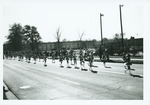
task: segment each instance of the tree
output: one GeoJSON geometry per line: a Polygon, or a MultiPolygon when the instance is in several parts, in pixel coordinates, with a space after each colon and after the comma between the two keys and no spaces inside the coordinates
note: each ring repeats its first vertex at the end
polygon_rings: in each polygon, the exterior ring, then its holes
{"type": "MultiPolygon", "coordinates": [[[[55,37],[57,41],[57,48],[58,52],[60,52],[60,43],[61,33],[62,33],[60,29],[60,26],[56,31],[56,36],[55,37]]],[[[58,54],[59,54],[60,53],[58,53],[58,54]]]]}
{"type": "Polygon", "coordinates": [[[30,46],[32,51],[37,51],[38,49],[39,43],[40,45],[40,40],[41,38],[39,33],[38,32],[36,27],[34,26],[25,25],[23,29],[23,33],[25,37],[24,38],[24,43],[29,45],[30,46]]]}
{"type": "MultiPolygon", "coordinates": [[[[116,33],[114,36],[113,40],[118,40],[116,41],[121,40],[122,37],[121,34],[116,33]]],[[[122,34],[125,35],[125,33],[122,34]]]]}
{"type": "Polygon", "coordinates": [[[62,41],[62,42],[66,42],[67,40],[65,37],[62,41]]]}
{"type": "Polygon", "coordinates": [[[108,43],[110,41],[106,38],[101,39],[103,40],[103,43],[104,45],[108,43]]]}
{"type": "Polygon", "coordinates": [[[93,38],[92,43],[95,49],[97,49],[98,45],[97,46],[97,41],[98,40],[94,39],[93,38]]]}
{"type": "Polygon", "coordinates": [[[78,31],[78,35],[80,40],[80,50],[82,46],[81,47],[82,38],[85,34],[83,31],[80,35],[78,31]]]}
{"type": "Polygon", "coordinates": [[[110,44],[109,50],[109,54],[112,55],[114,54],[114,47],[111,45],[110,44]]]}
{"type": "Polygon", "coordinates": [[[114,40],[122,39],[121,38],[121,34],[120,36],[117,32],[114,36],[114,40]]]}
{"type": "Polygon", "coordinates": [[[9,34],[7,38],[8,40],[8,49],[12,51],[21,51],[23,47],[22,42],[23,37],[22,30],[22,26],[19,24],[14,23],[11,27],[10,25],[9,34]]]}

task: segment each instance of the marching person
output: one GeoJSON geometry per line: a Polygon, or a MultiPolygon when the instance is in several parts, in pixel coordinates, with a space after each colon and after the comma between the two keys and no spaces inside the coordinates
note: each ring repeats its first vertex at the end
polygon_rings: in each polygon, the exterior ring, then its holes
{"type": "Polygon", "coordinates": [[[52,51],[52,63],[55,63],[55,59],[56,53],[55,51],[52,51]]]}
{"type": "Polygon", "coordinates": [[[75,67],[73,68],[78,69],[77,64],[77,56],[75,51],[73,55],[74,65],[75,67]]]}
{"type": "Polygon", "coordinates": [[[28,54],[28,64],[29,62],[30,64],[31,56],[32,55],[30,51],[28,54]]]}
{"type": "Polygon", "coordinates": [[[66,55],[67,67],[67,68],[71,68],[69,64],[69,52],[67,50],[66,55]]]}
{"type": "Polygon", "coordinates": [[[25,52],[21,51],[21,61],[24,61],[24,53],[25,52]]]}
{"type": "Polygon", "coordinates": [[[33,53],[34,64],[36,64],[36,52],[33,53]]]}
{"type": "Polygon", "coordinates": [[[46,50],[43,54],[44,66],[47,66],[46,61],[47,63],[47,53],[46,50]]]}
{"type": "Polygon", "coordinates": [[[19,52],[18,57],[18,61],[21,61],[21,52],[19,52]]]}
{"type": "Polygon", "coordinates": [[[37,53],[37,57],[39,60],[40,63],[41,55],[42,55],[40,51],[37,53]]]}
{"type": "Polygon", "coordinates": [[[25,62],[28,62],[28,52],[25,52],[25,62]]]}
{"type": "Polygon", "coordinates": [[[93,52],[92,50],[89,54],[89,70],[92,71],[93,71],[92,66],[93,66],[93,62],[94,58],[93,52]]]}
{"type": "Polygon", "coordinates": [[[63,55],[61,51],[60,54],[59,59],[60,63],[60,67],[65,67],[62,65],[63,61],[63,55]]]}
{"type": "Polygon", "coordinates": [[[73,65],[72,61],[73,57],[73,50],[71,49],[69,53],[70,58],[70,62],[72,66],[73,65]]]}
{"type": "Polygon", "coordinates": [[[82,70],[86,69],[84,67],[85,61],[84,60],[84,56],[82,51],[80,51],[80,57],[79,55],[80,61],[80,66],[81,70],[82,70]]]}

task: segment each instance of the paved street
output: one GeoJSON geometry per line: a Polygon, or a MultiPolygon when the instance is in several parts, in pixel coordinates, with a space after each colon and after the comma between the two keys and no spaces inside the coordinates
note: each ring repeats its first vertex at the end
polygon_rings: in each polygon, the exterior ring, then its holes
{"type": "MultiPolygon", "coordinates": [[[[74,66],[72,65],[71,64],[72,68],[66,68],[66,62],[67,61],[63,62],[64,68],[60,68],[59,66],[59,62],[57,59],[55,63],[54,63],[49,59],[47,63],[47,67],[44,67],[44,61],[43,63],[41,59],[41,62],[37,61],[37,63],[33,65],[33,61],[30,63],[24,62],[26,61],[21,62],[17,60],[12,60],[4,59],[3,63],[4,75],[4,83],[8,86],[9,90],[19,99],[24,100],[30,99],[28,100],[143,100],[143,65],[141,64],[134,64],[130,67],[136,69],[131,71],[132,72],[132,76],[130,76],[128,70],[125,75],[123,64],[124,63],[106,63],[107,67],[107,68],[104,67],[102,62],[94,62],[94,65],[98,67],[93,67],[93,70],[98,71],[98,73],[93,73],[90,71],[82,71],[79,69],[74,69],[74,66]]],[[[86,61],[85,66],[87,69],[89,68],[86,61]]],[[[79,67],[79,63],[78,61],[78,65],[79,67]]]]}

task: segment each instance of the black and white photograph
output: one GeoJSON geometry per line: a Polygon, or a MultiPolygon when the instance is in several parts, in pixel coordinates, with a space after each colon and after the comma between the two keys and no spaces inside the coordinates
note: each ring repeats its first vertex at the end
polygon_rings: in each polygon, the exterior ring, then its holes
{"type": "Polygon", "coordinates": [[[80,104],[92,104],[101,105],[106,104],[111,105],[115,104],[120,105],[148,105],[150,102],[150,98],[148,98],[149,86],[148,82],[150,78],[146,75],[150,75],[147,62],[146,62],[149,58],[145,55],[148,50],[148,43],[146,43],[149,34],[145,32],[147,27],[146,25],[148,17],[146,12],[148,6],[149,0],[72,0],[1,0],[2,29],[1,38],[2,49],[1,66],[1,75],[2,105],[19,105],[25,103],[17,102],[20,100],[33,105],[32,101],[39,105],[42,104],[47,105],[51,104],[55,101],[60,104],[67,105],[61,101],[66,102],[80,104]]]}

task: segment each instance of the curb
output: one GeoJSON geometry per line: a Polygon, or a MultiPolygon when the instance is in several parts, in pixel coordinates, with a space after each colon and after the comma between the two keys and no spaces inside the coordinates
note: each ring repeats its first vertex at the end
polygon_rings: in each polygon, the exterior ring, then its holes
{"type": "Polygon", "coordinates": [[[7,85],[3,82],[3,100],[18,100],[18,99],[9,89],[7,85]]]}
{"type": "MultiPolygon", "coordinates": [[[[143,64],[143,60],[132,60],[130,61],[134,64],[143,64]]],[[[116,63],[125,63],[121,60],[110,60],[112,59],[108,60],[107,62],[116,63]]],[[[93,61],[98,62],[103,62],[100,60],[96,59],[93,61]]]]}

